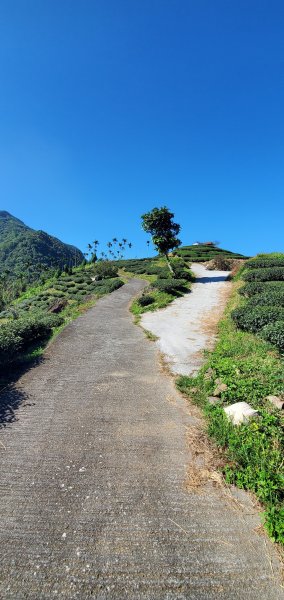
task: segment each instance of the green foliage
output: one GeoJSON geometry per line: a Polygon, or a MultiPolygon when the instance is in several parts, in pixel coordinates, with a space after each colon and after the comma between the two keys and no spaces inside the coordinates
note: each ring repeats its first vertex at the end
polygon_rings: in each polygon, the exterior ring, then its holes
{"type": "Polygon", "coordinates": [[[270,255],[264,256],[261,258],[257,257],[246,262],[246,268],[251,269],[265,268],[284,267],[284,254],[280,255],[276,258],[270,257],[270,255]]]}
{"type": "Polygon", "coordinates": [[[18,353],[25,350],[36,341],[42,340],[49,335],[54,327],[57,327],[63,323],[64,319],[58,315],[45,315],[35,313],[35,314],[10,321],[0,326],[0,364],[5,364],[16,358],[18,353]]]}
{"type": "MultiPolygon", "coordinates": [[[[219,325],[219,337],[214,351],[210,353],[207,362],[196,377],[192,378],[184,376],[177,379],[177,386],[182,392],[189,395],[192,400],[203,408],[207,419],[209,434],[223,451],[226,464],[223,470],[226,480],[242,488],[252,490],[263,504],[264,511],[265,526],[269,534],[275,541],[284,543],[283,513],[284,505],[283,452],[284,448],[283,429],[283,417],[281,413],[266,403],[265,398],[268,394],[279,395],[283,391],[284,366],[276,352],[272,352],[268,343],[250,333],[236,329],[230,316],[231,306],[229,306],[227,315],[219,325]],[[232,425],[221,407],[238,401],[247,401],[259,412],[259,418],[237,427],[232,425]],[[220,398],[221,405],[210,405],[207,400],[208,396],[213,394],[217,378],[228,386],[220,398]]],[[[230,305],[240,301],[234,296],[230,305]]]]}
{"type": "Polygon", "coordinates": [[[117,277],[118,273],[118,270],[116,264],[108,261],[100,261],[96,263],[94,270],[95,275],[97,275],[103,278],[113,278],[117,277]]]}
{"type": "Polygon", "coordinates": [[[122,286],[124,285],[124,283],[121,279],[117,278],[115,279],[110,279],[106,281],[105,281],[101,283],[103,284],[99,285],[100,281],[93,289],[97,296],[102,296],[108,293],[110,293],[118,289],[122,286]]]}
{"type": "Polygon", "coordinates": [[[281,321],[276,321],[273,323],[264,326],[260,332],[260,336],[264,339],[275,345],[279,350],[280,352],[284,353],[284,319],[281,321]]]}
{"type": "Polygon", "coordinates": [[[181,291],[186,289],[186,283],[187,283],[185,279],[176,279],[170,278],[172,279],[157,279],[152,285],[160,291],[162,291],[174,295],[176,292],[181,291]]]}
{"type": "Polygon", "coordinates": [[[280,415],[269,413],[260,408],[258,419],[236,428],[230,423],[221,407],[207,406],[206,412],[209,419],[208,432],[210,436],[214,438],[218,445],[226,449],[226,455],[229,462],[225,470],[225,476],[228,483],[235,484],[239,487],[253,491],[261,502],[267,507],[266,516],[266,526],[272,538],[279,542],[284,543],[284,527],[278,522],[284,509],[283,502],[284,479],[282,466],[283,460],[284,441],[280,415]]]}
{"type": "Polygon", "coordinates": [[[14,329],[6,324],[0,327],[0,366],[6,363],[11,361],[21,349],[22,341],[21,336],[17,335],[14,329]]]}
{"type": "Polygon", "coordinates": [[[10,278],[18,277],[22,283],[25,281],[30,282],[37,279],[44,274],[45,270],[50,269],[56,270],[58,267],[63,268],[65,263],[69,265],[79,264],[83,259],[83,255],[80,250],[72,246],[66,244],[42,231],[36,231],[28,227],[21,221],[17,219],[5,211],[0,211],[0,264],[2,273],[8,269],[10,278]]]}
{"type": "Polygon", "coordinates": [[[284,283],[282,288],[280,288],[277,290],[264,291],[260,293],[256,294],[249,299],[246,305],[247,307],[262,306],[280,306],[284,307],[284,283]]]}
{"type": "Polygon", "coordinates": [[[284,267],[270,267],[272,268],[267,268],[251,269],[243,274],[243,279],[246,281],[284,281],[284,267]]]}
{"type": "Polygon", "coordinates": [[[252,332],[257,332],[262,329],[265,325],[281,320],[284,320],[284,310],[282,307],[268,306],[262,306],[252,307],[247,304],[246,306],[235,309],[232,313],[232,317],[237,326],[241,329],[252,332]]]}
{"type": "Polygon", "coordinates": [[[140,297],[137,302],[138,302],[141,307],[149,306],[149,305],[153,304],[154,300],[154,299],[151,295],[147,294],[145,294],[140,297]]]}
{"type": "Polygon", "coordinates": [[[239,290],[240,294],[246,297],[250,297],[257,294],[261,293],[268,293],[276,291],[284,291],[284,281],[275,281],[259,282],[255,281],[244,284],[239,290]]]}
{"type": "Polygon", "coordinates": [[[142,215],[142,229],[151,235],[153,243],[160,254],[168,255],[169,251],[179,246],[181,242],[177,237],[180,231],[180,225],[173,221],[174,213],[170,212],[166,206],[159,208],[155,208],[148,213],[142,215]]]}

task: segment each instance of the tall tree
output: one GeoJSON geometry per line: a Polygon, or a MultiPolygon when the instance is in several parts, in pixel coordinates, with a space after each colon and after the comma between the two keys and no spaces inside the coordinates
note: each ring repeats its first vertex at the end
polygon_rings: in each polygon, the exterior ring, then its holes
{"type": "Polygon", "coordinates": [[[177,237],[181,229],[180,225],[173,221],[174,215],[166,206],[159,208],[154,208],[149,212],[142,215],[142,227],[144,231],[150,234],[154,245],[160,254],[164,255],[170,271],[173,275],[173,270],[169,258],[169,252],[180,245],[181,241],[177,237]]]}

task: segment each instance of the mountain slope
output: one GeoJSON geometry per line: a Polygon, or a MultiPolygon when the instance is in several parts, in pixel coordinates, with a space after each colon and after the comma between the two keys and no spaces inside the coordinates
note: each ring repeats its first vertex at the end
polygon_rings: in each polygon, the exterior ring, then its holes
{"type": "Polygon", "coordinates": [[[18,275],[27,271],[35,272],[44,265],[47,267],[63,267],[66,263],[69,267],[81,263],[84,257],[81,251],[75,247],[64,243],[58,239],[42,231],[37,231],[27,226],[20,220],[5,211],[0,211],[0,273],[8,269],[11,275],[18,275]]]}

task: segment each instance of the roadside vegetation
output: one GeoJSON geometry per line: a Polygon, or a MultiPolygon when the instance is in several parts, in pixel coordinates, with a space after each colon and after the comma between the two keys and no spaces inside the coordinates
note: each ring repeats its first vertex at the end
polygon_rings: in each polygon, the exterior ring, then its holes
{"type": "Polygon", "coordinates": [[[163,258],[151,261],[144,261],[143,266],[139,265],[124,265],[127,274],[149,280],[149,284],[142,293],[139,298],[135,299],[131,307],[132,313],[138,317],[143,313],[148,311],[152,311],[165,307],[175,299],[189,292],[191,285],[194,280],[194,276],[190,270],[189,265],[184,261],[178,258],[171,259],[172,273],[168,268],[166,260],[163,258]],[[138,272],[135,272],[136,268],[138,272]]]}
{"type": "Polygon", "coordinates": [[[99,262],[95,264],[84,264],[77,268],[69,268],[63,272],[59,270],[47,281],[42,285],[30,288],[16,300],[8,305],[0,314],[0,385],[5,385],[16,369],[29,364],[40,357],[48,341],[69,322],[75,318],[95,303],[97,299],[117,289],[123,285],[123,281],[118,277],[118,267],[108,262],[99,262]]]}
{"type": "Polygon", "coordinates": [[[283,337],[284,333],[283,304],[284,282],[283,273],[284,255],[261,255],[256,258],[246,262],[240,276],[235,277],[233,294],[225,315],[219,326],[219,337],[214,352],[208,353],[206,363],[194,379],[184,376],[177,378],[177,387],[203,409],[206,417],[208,434],[222,450],[225,460],[224,475],[227,482],[254,492],[263,506],[263,518],[265,527],[274,541],[284,544],[284,481],[283,460],[284,440],[283,429],[284,421],[283,412],[273,405],[267,396],[275,396],[281,401],[284,391],[283,337]],[[258,417],[238,426],[233,426],[222,408],[239,401],[245,401],[258,411],[258,417]]]}

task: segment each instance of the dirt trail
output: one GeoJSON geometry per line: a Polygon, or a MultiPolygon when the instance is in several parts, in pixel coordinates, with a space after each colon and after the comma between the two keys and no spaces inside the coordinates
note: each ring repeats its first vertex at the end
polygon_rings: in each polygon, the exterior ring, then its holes
{"type": "Polygon", "coordinates": [[[190,458],[186,438],[197,421],[188,413],[188,405],[176,391],[170,379],[160,370],[156,347],[145,338],[142,329],[134,326],[128,308],[130,300],[144,285],[135,279],[108,297],[101,299],[96,306],[68,326],[48,349],[43,363],[25,375],[16,386],[0,395],[1,401],[17,408],[13,419],[0,432],[1,471],[0,482],[0,536],[1,558],[0,599],[27,600],[59,599],[137,600],[279,600],[284,598],[279,582],[279,564],[272,545],[254,530],[259,521],[247,496],[242,498],[243,508],[230,501],[222,490],[208,485],[204,493],[196,494],[185,489],[185,479],[190,458]]]}
{"type": "Polygon", "coordinates": [[[193,264],[191,268],[196,277],[196,281],[193,285],[191,293],[176,300],[166,308],[155,312],[147,312],[142,315],[141,324],[144,328],[150,331],[158,337],[157,345],[164,356],[172,372],[176,374],[192,375],[198,371],[203,362],[203,349],[213,347],[215,339],[215,329],[230,289],[230,282],[226,281],[229,272],[221,271],[208,271],[203,265],[193,264]]]}

